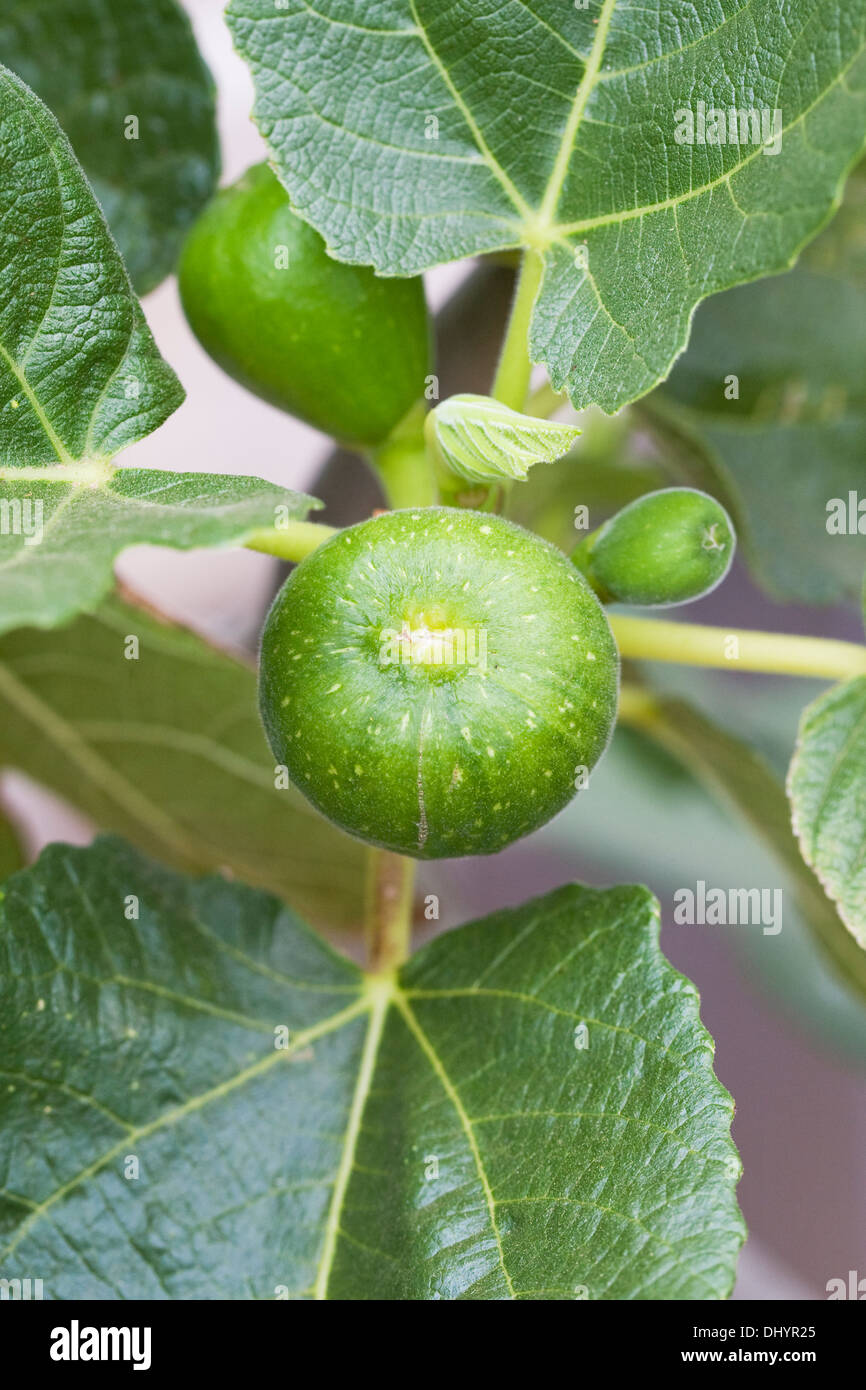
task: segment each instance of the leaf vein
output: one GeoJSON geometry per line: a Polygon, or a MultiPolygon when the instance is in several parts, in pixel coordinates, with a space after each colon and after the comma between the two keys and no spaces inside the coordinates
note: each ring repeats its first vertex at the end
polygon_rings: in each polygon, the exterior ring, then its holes
{"type": "Polygon", "coordinates": [[[152,1121],[138,1126],[41,1201],[34,1206],[30,1216],[21,1223],[13,1239],[0,1254],[5,1260],[15,1251],[36,1222],[73,1191],[100,1172],[109,1162],[127,1149],[130,1143],[138,1142],[183,1120],[187,1115],[194,1113],[243,1086],[249,1081],[265,1073],[317,1039],[338,1030],[368,1009],[367,1000],[362,997],[357,1003],[299,1033],[289,1048],[277,1050],[224,1081],[171,1109],[152,1121]]]}

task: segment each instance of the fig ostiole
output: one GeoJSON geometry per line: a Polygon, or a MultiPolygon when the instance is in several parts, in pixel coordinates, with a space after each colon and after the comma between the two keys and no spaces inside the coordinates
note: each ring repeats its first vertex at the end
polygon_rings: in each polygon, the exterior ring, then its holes
{"type": "Polygon", "coordinates": [[[262,633],[259,706],[274,758],[315,807],[347,832],[380,847],[421,859],[494,853],[545,823],[571,800],[606,747],[616,716],[619,660],[610,628],[599,600],[565,555],[542,539],[497,516],[437,507],[389,512],[340,532],[314,551],[290,574],[274,602],[262,633]]]}
{"type": "Polygon", "coordinates": [[[646,494],[626,506],[581,542],[571,557],[602,601],[649,607],[671,606],[696,600],[708,594],[723,580],[731,566],[736,546],[734,527],[726,509],[713,497],[694,488],[670,488],[646,494]]]}
{"type": "Polygon", "coordinates": [[[185,315],[204,348],[225,371],[257,395],[344,442],[371,448],[383,443],[424,394],[431,367],[431,331],[421,278],[382,278],[367,267],[343,264],[330,257],[321,236],[292,211],[288,196],[269,166],[263,163],[248,170],[236,184],[220,192],[196,222],[185,243],[179,270],[179,284],[185,315]]]}

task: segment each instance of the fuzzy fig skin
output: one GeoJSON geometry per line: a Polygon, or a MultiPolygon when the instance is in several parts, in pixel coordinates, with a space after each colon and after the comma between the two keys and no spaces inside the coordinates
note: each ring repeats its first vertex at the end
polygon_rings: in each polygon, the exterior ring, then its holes
{"type": "Polygon", "coordinates": [[[559,550],[510,522],[487,514],[439,507],[391,512],[342,531],[309,555],[290,575],[270,609],[261,641],[260,710],[274,756],[313,805],[344,830],[372,844],[422,860],[497,852],[545,823],[572,799],[583,769],[591,769],[604,751],[615,721],[618,689],[618,654],[604,611],[582,576],[559,550]]]}
{"type": "Polygon", "coordinates": [[[421,278],[381,278],[369,268],[339,263],[330,257],[319,234],[293,213],[288,196],[271,169],[264,163],[248,170],[236,184],[220,192],[199,218],[186,240],[179,269],[179,285],[185,314],[202,345],[226,372],[259,396],[342,441],[370,447],[382,443],[424,393],[426,376],[431,369],[431,332],[421,278]]]}

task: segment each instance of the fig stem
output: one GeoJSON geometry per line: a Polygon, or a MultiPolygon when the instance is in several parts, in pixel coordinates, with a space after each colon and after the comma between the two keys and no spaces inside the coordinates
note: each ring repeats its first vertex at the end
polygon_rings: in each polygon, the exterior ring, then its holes
{"type": "Polygon", "coordinates": [[[368,459],[379,475],[390,509],[404,509],[436,505],[439,499],[437,483],[425,433],[426,409],[422,401],[405,418],[384,443],[369,452],[368,459]]]}
{"type": "Polygon", "coordinates": [[[543,270],[543,260],[537,252],[530,250],[524,254],[510,316],[491,393],[494,398],[517,411],[524,411],[529,390],[532,368],[529,352],[529,333],[534,303],[540,286],[543,270]]]}
{"type": "Polygon", "coordinates": [[[261,528],[251,532],[244,542],[245,547],[289,561],[297,562],[303,559],[325,541],[338,532],[338,528],[306,521],[292,521],[285,527],[261,528]]]}
{"type": "Polygon", "coordinates": [[[380,974],[392,971],[404,963],[410,953],[416,865],[413,860],[386,850],[372,849],[368,853],[365,916],[365,929],[367,968],[372,973],[380,974]]]}
{"type": "Polygon", "coordinates": [[[548,380],[530,394],[525,405],[524,413],[539,418],[548,419],[558,411],[569,404],[567,395],[563,392],[557,392],[548,380]]]}
{"type": "Polygon", "coordinates": [[[850,642],[789,634],[733,629],[640,618],[610,616],[610,623],[622,656],[627,659],[665,661],[680,664],[802,676],[828,680],[842,680],[866,674],[866,648],[850,642]]]}
{"type": "Polygon", "coordinates": [[[571,553],[570,557],[573,564],[583,575],[587,582],[601,602],[605,605],[612,601],[612,596],[596,578],[592,571],[591,558],[593,546],[604,528],[599,527],[585,536],[571,553]]]}

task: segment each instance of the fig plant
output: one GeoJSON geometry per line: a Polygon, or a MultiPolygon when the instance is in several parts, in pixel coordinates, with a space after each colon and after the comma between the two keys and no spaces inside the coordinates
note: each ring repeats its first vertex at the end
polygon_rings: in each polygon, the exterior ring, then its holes
{"type": "MultiPolygon", "coordinates": [[[[33,56],[21,7],[0,3],[7,67],[0,69],[0,703],[0,755],[85,811],[108,833],[84,850],[56,844],[23,869],[13,830],[0,823],[1,1261],[4,1278],[37,1265],[50,1298],[713,1299],[729,1295],[742,1238],[730,1097],[716,1078],[696,991],[660,954],[658,904],[646,887],[570,885],[411,946],[414,926],[435,921],[447,859],[495,854],[543,826],[580,793],[589,809],[617,719],[668,749],[763,826],[829,962],[851,991],[866,997],[865,648],[854,642],[707,626],[614,610],[691,603],[725,580],[741,529],[751,565],[780,507],[733,458],[746,429],[715,418],[724,399],[757,430],[791,424],[791,393],[753,390],[737,333],[764,289],[744,283],[788,269],[834,214],[864,142],[866,1],[764,0],[720,22],[714,2],[638,10],[602,0],[584,6],[339,0],[231,0],[227,23],[256,83],[255,117],[269,156],[205,206],[216,168],[211,86],[175,0],[160,0],[161,32],[134,127],[100,99],[102,83],[141,81],[141,37],[155,21],[151,0],[60,0],[56,46],[33,56]],[[188,322],[214,360],[249,390],[330,435],[375,470],[384,506],[341,529],[314,521],[317,500],[257,477],[122,467],[115,457],[169,419],[184,393],[152,338],[132,284],[149,289],[175,261],[188,322]],[[292,563],[262,630],[257,688],[248,666],[111,592],[115,556],[140,541],[177,548],[243,546],[292,563]],[[781,789],[749,750],[654,687],[644,661],[810,676],[833,684],[805,713],[789,781],[790,821],[781,789]],[[440,395],[422,272],[492,251],[518,259],[513,305],[489,390],[440,395]],[[782,112],[778,144],[679,139],[695,103],[782,112]],[[730,360],[686,347],[698,302],[725,289],[698,317],[730,314],[730,360]],[[364,934],[364,961],[327,943],[333,929],[364,934]],[[653,483],[632,465],[651,448],[653,483]],[[143,144],[127,170],[118,141],[143,144]],[[560,543],[540,534],[553,514],[560,543]]],[[[815,439],[845,415],[832,484],[841,491],[862,465],[862,372],[840,406],[820,372],[820,400],[797,399],[815,439]]],[[[860,287],[853,239],[832,225],[806,252],[832,281],[860,287]]]]}

